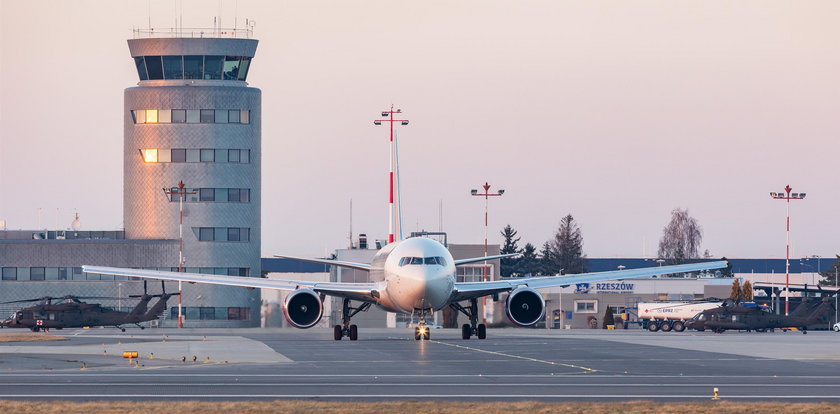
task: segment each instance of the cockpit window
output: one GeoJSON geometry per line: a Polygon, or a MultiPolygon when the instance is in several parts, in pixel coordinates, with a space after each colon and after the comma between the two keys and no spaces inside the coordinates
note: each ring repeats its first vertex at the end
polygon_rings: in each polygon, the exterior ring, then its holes
{"type": "Polygon", "coordinates": [[[445,266],[447,261],[442,257],[428,257],[424,258],[418,257],[404,257],[400,259],[399,264],[400,267],[407,265],[436,265],[445,266]]]}

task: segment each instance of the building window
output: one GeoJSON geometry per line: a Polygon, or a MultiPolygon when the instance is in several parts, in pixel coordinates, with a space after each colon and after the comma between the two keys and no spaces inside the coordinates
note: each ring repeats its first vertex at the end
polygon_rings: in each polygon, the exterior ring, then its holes
{"type": "MultiPolygon", "coordinates": [[[[250,203],[250,189],[243,189],[239,188],[235,189],[227,188],[185,188],[184,202],[211,202],[222,203],[226,202],[235,203],[250,203]]],[[[179,202],[181,196],[177,187],[168,189],[170,202],[179,202]]]]}
{"type": "Polygon", "coordinates": [[[238,76],[239,66],[241,58],[237,57],[228,56],[225,57],[224,66],[223,70],[224,80],[237,80],[238,76]]]}
{"type": "Polygon", "coordinates": [[[215,110],[215,123],[228,123],[229,117],[229,110],[215,110]]]}
{"type": "Polygon", "coordinates": [[[43,267],[33,267],[31,268],[30,269],[30,279],[28,280],[37,280],[41,281],[45,280],[46,273],[45,272],[45,268],[43,267]]]}
{"type": "Polygon", "coordinates": [[[251,58],[249,57],[242,57],[239,70],[238,76],[238,80],[244,81],[246,79],[250,62],[251,58]]]}
{"type": "Polygon", "coordinates": [[[158,80],[163,79],[163,70],[161,56],[146,56],[145,61],[147,69],[148,77],[151,80],[158,80]]]}
{"type": "Polygon", "coordinates": [[[200,152],[200,161],[203,162],[214,162],[215,160],[215,150],[211,149],[201,149],[200,152]]]}
{"type": "Polygon", "coordinates": [[[136,67],[140,81],[165,79],[169,80],[178,79],[233,80],[246,81],[251,57],[227,56],[175,55],[167,56],[142,56],[134,57],[136,67]]]}
{"type": "Polygon", "coordinates": [[[172,149],[171,152],[171,158],[172,162],[181,163],[186,162],[186,149],[172,149]]]}
{"type": "Polygon", "coordinates": [[[249,110],[211,109],[139,109],[131,111],[133,122],[136,124],[149,124],[158,123],[162,124],[183,123],[224,123],[245,124],[249,124],[249,110]]]}
{"type": "Polygon", "coordinates": [[[167,124],[172,123],[172,110],[168,109],[162,109],[158,110],[158,122],[161,123],[167,124]]]}
{"type": "Polygon", "coordinates": [[[186,123],[186,110],[182,109],[173,109],[172,112],[172,123],[186,123]]]}
{"type": "Polygon", "coordinates": [[[239,307],[228,307],[228,315],[227,320],[249,320],[250,312],[250,308],[246,307],[241,308],[239,307]]]}
{"type": "Polygon", "coordinates": [[[163,56],[163,62],[165,79],[183,79],[184,75],[183,70],[183,61],[182,56],[163,56]]]}
{"type": "MultiPolygon", "coordinates": [[[[197,227],[192,229],[200,241],[209,241],[248,242],[250,239],[250,228],[216,227],[197,227]]],[[[213,273],[211,268],[210,273],[213,273]]]]}
{"type": "Polygon", "coordinates": [[[212,241],[214,240],[215,232],[213,228],[200,228],[199,231],[199,240],[202,241],[212,241]]]}
{"type": "Polygon", "coordinates": [[[202,77],[204,65],[204,56],[184,56],[184,79],[201,79],[202,77]]]}
{"type": "Polygon", "coordinates": [[[577,300],[574,302],[575,308],[575,313],[597,313],[597,300],[577,300]]]}
{"type": "Polygon", "coordinates": [[[200,316],[200,320],[214,320],[215,318],[215,309],[212,307],[201,307],[199,308],[200,316]]]}
{"type": "Polygon", "coordinates": [[[146,150],[142,150],[144,161],[144,162],[149,163],[157,163],[158,161],[158,150],[156,149],[144,149],[146,150]]]}
{"type": "Polygon", "coordinates": [[[135,64],[138,72],[139,78],[141,81],[148,80],[148,75],[146,69],[144,58],[142,56],[140,57],[135,57],[135,64]]]}
{"type": "Polygon", "coordinates": [[[17,268],[13,267],[3,267],[2,270],[2,280],[17,280],[17,268]]]}
{"type": "Polygon", "coordinates": [[[204,80],[221,80],[222,64],[224,56],[205,56],[204,59],[205,68],[204,73],[204,80]]]}
{"type": "Polygon", "coordinates": [[[215,114],[215,110],[209,109],[201,109],[200,112],[200,122],[203,123],[214,123],[215,114]]]}

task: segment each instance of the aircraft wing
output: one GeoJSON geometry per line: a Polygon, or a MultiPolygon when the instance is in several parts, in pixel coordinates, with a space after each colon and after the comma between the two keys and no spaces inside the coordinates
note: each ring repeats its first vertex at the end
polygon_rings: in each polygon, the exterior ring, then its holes
{"type": "Polygon", "coordinates": [[[176,272],[93,266],[82,266],[83,272],[89,273],[162,280],[210,284],[291,291],[301,288],[308,288],[325,295],[344,297],[359,301],[372,302],[379,293],[380,287],[378,283],[345,283],[301,281],[258,278],[176,272]]]}
{"type": "Polygon", "coordinates": [[[490,256],[484,256],[471,258],[454,260],[454,263],[456,266],[466,264],[486,261],[504,258],[516,256],[520,256],[520,253],[514,253],[510,254],[506,254],[490,256]]]}
{"type": "Polygon", "coordinates": [[[274,255],[274,257],[288,259],[290,259],[308,262],[323,264],[334,266],[344,267],[367,271],[371,270],[371,265],[369,264],[360,263],[336,260],[332,259],[316,259],[282,255],[274,255]]]}
{"type": "Polygon", "coordinates": [[[678,265],[619,270],[613,271],[586,273],[563,276],[557,276],[526,278],[506,280],[481,282],[468,282],[456,283],[452,301],[460,301],[512,290],[521,286],[526,286],[536,289],[556,287],[563,287],[579,283],[586,283],[611,280],[619,280],[639,278],[677,273],[681,273],[726,268],[728,261],[707,262],[678,265]]]}

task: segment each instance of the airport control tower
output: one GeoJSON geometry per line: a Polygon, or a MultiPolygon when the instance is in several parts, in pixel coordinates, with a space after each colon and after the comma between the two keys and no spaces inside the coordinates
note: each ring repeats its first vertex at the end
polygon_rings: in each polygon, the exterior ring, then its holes
{"type": "MultiPolygon", "coordinates": [[[[183,197],[183,243],[184,271],[248,277],[260,277],[261,171],[261,90],[248,86],[246,81],[258,41],[249,38],[250,31],[227,31],[175,36],[162,38],[136,32],[128,44],[139,78],[138,86],[125,89],[124,98],[124,217],[125,237],[129,239],[179,239],[179,197],[183,197]],[[185,195],[178,195],[178,182],[183,182],[185,195]]],[[[183,304],[188,314],[189,326],[242,327],[259,325],[259,291],[241,288],[194,284],[184,286],[183,304]]],[[[176,262],[160,264],[167,270],[179,268],[176,262]]],[[[167,327],[178,319],[168,318],[167,327]]]]}

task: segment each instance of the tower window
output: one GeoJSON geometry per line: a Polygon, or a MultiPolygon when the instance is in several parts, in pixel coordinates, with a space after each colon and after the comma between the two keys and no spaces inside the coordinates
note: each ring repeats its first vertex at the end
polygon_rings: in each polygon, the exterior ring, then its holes
{"type": "Polygon", "coordinates": [[[135,63],[138,73],[139,77],[141,81],[148,80],[148,76],[144,59],[141,55],[140,57],[135,57],[135,63]]]}
{"type": "Polygon", "coordinates": [[[204,59],[205,68],[204,73],[204,80],[220,80],[221,78],[223,56],[205,56],[204,59]]]}
{"type": "Polygon", "coordinates": [[[184,56],[184,79],[202,79],[204,64],[204,56],[184,56]]]}
{"type": "Polygon", "coordinates": [[[171,114],[172,118],[172,123],[185,123],[186,121],[186,111],[182,109],[173,109],[171,114]]]}
{"type": "Polygon", "coordinates": [[[183,61],[182,56],[163,56],[163,62],[165,79],[183,79],[184,75],[183,70],[183,61]]]}
{"type": "Polygon", "coordinates": [[[162,63],[161,56],[145,56],[145,62],[147,67],[148,77],[151,80],[158,80],[163,79],[163,68],[162,63]]]}
{"type": "Polygon", "coordinates": [[[241,58],[237,57],[228,56],[225,57],[224,66],[223,72],[224,80],[237,80],[239,70],[239,66],[241,58]]]}

